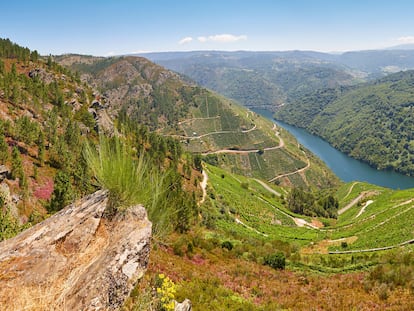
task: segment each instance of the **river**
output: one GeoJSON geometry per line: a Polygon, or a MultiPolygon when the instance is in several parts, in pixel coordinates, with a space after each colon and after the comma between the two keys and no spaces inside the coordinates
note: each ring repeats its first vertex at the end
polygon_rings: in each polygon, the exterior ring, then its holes
{"type": "Polygon", "coordinates": [[[355,181],[364,181],[373,184],[394,189],[403,189],[414,188],[414,177],[406,176],[392,171],[378,170],[373,168],[367,164],[352,158],[334,148],[330,144],[319,137],[311,134],[305,130],[273,119],[272,113],[268,111],[259,109],[251,109],[255,112],[271,120],[294,135],[299,142],[301,144],[321,159],[341,180],[346,182],[355,181]]]}

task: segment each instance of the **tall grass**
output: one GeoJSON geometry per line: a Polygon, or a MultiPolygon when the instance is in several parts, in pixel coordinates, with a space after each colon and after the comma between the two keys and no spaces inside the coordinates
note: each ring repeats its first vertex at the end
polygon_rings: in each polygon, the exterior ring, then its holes
{"type": "Polygon", "coordinates": [[[153,233],[158,236],[163,236],[173,228],[174,211],[173,207],[168,204],[168,172],[163,172],[149,162],[143,153],[137,155],[133,148],[125,141],[121,138],[116,136],[111,138],[100,136],[98,148],[88,144],[85,149],[85,158],[98,183],[101,187],[109,190],[108,214],[113,214],[125,211],[129,207],[138,204],[143,204],[147,211],[148,217],[153,222],[153,233]]]}

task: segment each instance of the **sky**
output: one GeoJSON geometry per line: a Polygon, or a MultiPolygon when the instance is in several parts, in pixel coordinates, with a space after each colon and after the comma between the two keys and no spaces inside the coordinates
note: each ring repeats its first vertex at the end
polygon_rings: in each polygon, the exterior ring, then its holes
{"type": "Polygon", "coordinates": [[[377,49],[414,42],[414,1],[409,0],[211,0],[27,0],[0,0],[0,36],[37,51],[43,55],[71,53],[106,56],[147,52],[205,50],[223,50],[230,51],[241,50],[264,51],[305,50],[332,52],[355,50],[377,49]]]}

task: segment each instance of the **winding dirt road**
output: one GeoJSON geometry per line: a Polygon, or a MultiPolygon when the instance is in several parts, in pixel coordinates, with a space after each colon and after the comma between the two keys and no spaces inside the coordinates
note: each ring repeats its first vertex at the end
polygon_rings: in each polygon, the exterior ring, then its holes
{"type": "Polygon", "coordinates": [[[208,179],[208,177],[207,173],[205,169],[204,168],[202,172],[203,178],[203,179],[200,183],[200,185],[202,189],[203,194],[201,199],[198,203],[198,205],[200,205],[204,203],[207,196],[207,191],[206,191],[208,179]]]}
{"type": "Polygon", "coordinates": [[[278,179],[284,177],[288,176],[305,171],[306,170],[311,166],[309,158],[307,158],[307,164],[306,166],[302,168],[292,172],[279,175],[269,180],[268,182],[273,182],[278,179]]]}
{"type": "Polygon", "coordinates": [[[344,207],[342,209],[338,210],[338,215],[340,215],[342,214],[351,208],[355,205],[361,200],[366,197],[370,195],[376,194],[378,192],[374,191],[363,191],[365,192],[361,192],[360,195],[359,195],[344,207]]]}
{"type": "Polygon", "coordinates": [[[273,189],[267,184],[261,180],[255,178],[254,180],[264,187],[266,190],[274,194],[279,197],[281,196],[281,194],[275,190],[273,189]]]}

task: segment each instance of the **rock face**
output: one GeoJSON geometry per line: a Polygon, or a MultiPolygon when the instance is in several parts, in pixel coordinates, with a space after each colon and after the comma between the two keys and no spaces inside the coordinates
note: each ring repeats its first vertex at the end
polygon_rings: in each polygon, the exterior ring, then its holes
{"type": "Polygon", "coordinates": [[[130,207],[125,213],[117,215],[110,220],[104,217],[108,196],[107,191],[101,190],[67,207],[51,217],[11,239],[0,243],[0,310],[113,310],[120,307],[138,279],[142,277],[146,269],[150,250],[151,224],[147,218],[145,209],[141,206],[130,207]]]}

